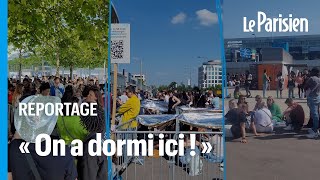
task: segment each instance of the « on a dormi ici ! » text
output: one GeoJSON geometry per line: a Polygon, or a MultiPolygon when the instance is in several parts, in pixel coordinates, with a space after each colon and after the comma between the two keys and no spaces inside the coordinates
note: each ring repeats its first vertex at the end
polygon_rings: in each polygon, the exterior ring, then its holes
{"type": "MultiPolygon", "coordinates": [[[[110,157],[116,154],[118,156],[122,156],[125,149],[128,156],[153,156],[154,144],[154,134],[148,134],[148,139],[143,139],[139,140],[135,139],[124,139],[118,140],[106,139],[102,139],[102,133],[97,133],[95,139],[91,139],[88,144],[88,152],[90,156],[102,156],[103,154],[110,157]]],[[[45,134],[41,134],[36,137],[35,144],[35,149],[36,153],[40,156],[47,156],[52,153],[53,156],[65,156],[66,149],[66,142],[62,139],[52,139],[49,135],[45,134]],[[43,148],[42,143],[45,143],[45,148],[43,148]]],[[[184,134],[179,134],[178,140],[174,139],[168,139],[164,140],[164,134],[159,134],[159,156],[177,156],[175,155],[183,156],[185,155],[185,151],[184,134]],[[172,149],[173,146],[178,148],[176,149],[172,149]]],[[[78,139],[74,139],[71,143],[71,156],[83,156],[83,142],[78,139]]],[[[196,134],[190,134],[190,145],[187,146],[191,149],[190,153],[191,157],[196,155],[195,149],[196,147],[196,134]]],[[[202,149],[201,153],[212,153],[212,145],[208,142],[202,142],[201,144],[203,148],[202,149]]],[[[23,142],[19,148],[22,153],[30,153],[27,147],[31,144],[28,142],[23,142]]]]}

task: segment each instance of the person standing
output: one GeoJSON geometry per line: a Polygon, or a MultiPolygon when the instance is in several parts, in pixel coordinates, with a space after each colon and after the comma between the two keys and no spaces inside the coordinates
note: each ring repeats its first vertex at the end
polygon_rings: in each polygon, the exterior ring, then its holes
{"type": "Polygon", "coordinates": [[[303,98],[304,96],[303,81],[304,83],[303,79],[304,80],[302,76],[302,72],[299,72],[297,78],[296,77],[296,82],[298,85],[298,92],[299,98],[303,98]]]}
{"type": "Polygon", "coordinates": [[[282,94],[284,83],[284,79],[282,75],[282,72],[279,72],[277,76],[276,82],[277,81],[278,82],[277,89],[277,98],[279,98],[279,92],[280,94],[280,98],[282,98],[282,94]]]}
{"type": "Polygon", "coordinates": [[[267,97],[266,96],[266,92],[268,88],[270,80],[267,74],[267,72],[265,68],[262,81],[263,83],[263,98],[267,97]]]}
{"type": "Polygon", "coordinates": [[[175,108],[181,103],[180,99],[179,99],[175,96],[174,96],[172,91],[169,91],[169,99],[168,110],[168,114],[174,114],[176,113],[175,108]]]}
{"type": "Polygon", "coordinates": [[[133,120],[129,125],[125,125],[121,128],[127,129],[125,128],[134,128],[138,126],[138,122],[134,119],[139,115],[140,111],[140,101],[135,93],[135,90],[133,86],[128,86],[126,89],[126,94],[127,92],[128,99],[125,104],[121,105],[118,110],[118,113],[123,115],[121,124],[122,123],[125,123],[131,121],[129,120],[133,120]]]}
{"type": "Polygon", "coordinates": [[[42,82],[39,88],[40,94],[43,96],[50,96],[50,84],[47,82],[42,82]]]}
{"type": "Polygon", "coordinates": [[[303,84],[304,94],[304,98],[307,98],[307,93],[304,88],[306,83],[310,77],[309,70],[305,69],[303,75],[303,84]]]}
{"type": "Polygon", "coordinates": [[[127,102],[126,101],[128,100],[128,97],[126,91],[123,91],[122,95],[120,96],[119,97],[121,103],[119,104],[123,104],[127,102]]]}
{"type": "Polygon", "coordinates": [[[55,96],[61,98],[63,97],[64,92],[64,88],[62,84],[60,83],[60,79],[59,77],[55,77],[54,79],[54,83],[52,87],[51,85],[50,91],[50,95],[53,96],[55,96]]]}
{"type": "Polygon", "coordinates": [[[295,98],[294,95],[295,81],[295,76],[293,72],[291,70],[290,76],[289,74],[288,89],[289,90],[288,92],[289,94],[288,93],[288,98],[295,98]]]}
{"type": "Polygon", "coordinates": [[[250,74],[250,73],[247,69],[245,77],[245,85],[246,95],[247,97],[251,97],[250,86],[251,88],[252,78],[252,74],[250,74]]]}
{"type": "Polygon", "coordinates": [[[306,91],[309,91],[307,98],[307,102],[310,110],[310,115],[313,121],[313,125],[312,129],[309,129],[309,134],[306,136],[309,138],[317,138],[319,135],[318,129],[319,127],[319,117],[320,97],[320,85],[319,70],[318,68],[314,68],[311,70],[310,77],[304,87],[306,91]]]}

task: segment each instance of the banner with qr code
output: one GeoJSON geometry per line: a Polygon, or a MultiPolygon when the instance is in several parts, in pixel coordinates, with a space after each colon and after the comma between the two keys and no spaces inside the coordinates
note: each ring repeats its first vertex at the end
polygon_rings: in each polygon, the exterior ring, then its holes
{"type": "Polygon", "coordinates": [[[110,43],[111,49],[111,63],[130,63],[130,24],[111,24],[111,45],[110,43]]]}

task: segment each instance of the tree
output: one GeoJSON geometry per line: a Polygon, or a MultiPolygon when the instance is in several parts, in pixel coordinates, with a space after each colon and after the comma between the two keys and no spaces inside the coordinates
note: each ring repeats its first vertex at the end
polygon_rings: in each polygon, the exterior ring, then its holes
{"type": "Polygon", "coordinates": [[[39,1],[37,0],[20,0],[9,0],[9,43],[21,51],[31,51],[35,55],[46,59],[51,65],[56,64],[57,72],[59,76],[59,66],[70,67],[70,71],[75,67],[87,66],[91,67],[102,66],[107,57],[108,27],[109,1],[105,0],[46,0],[39,1]]]}
{"type": "Polygon", "coordinates": [[[168,85],[168,89],[172,90],[176,88],[177,83],[176,82],[172,82],[168,85]]]}

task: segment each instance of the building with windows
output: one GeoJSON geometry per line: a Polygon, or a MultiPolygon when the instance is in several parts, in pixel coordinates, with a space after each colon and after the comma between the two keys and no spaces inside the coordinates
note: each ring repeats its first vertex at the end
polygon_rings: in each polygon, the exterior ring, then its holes
{"type": "Polygon", "coordinates": [[[212,60],[201,64],[203,65],[198,68],[198,85],[200,88],[204,88],[213,87],[217,85],[221,85],[222,83],[222,70],[221,61],[219,60],[212,60]]]}
{"type": "Polygon", "coordinates": [[[225,56],[227,62],[254,62],[263,61],[263,53],[262,48],[277,48],[281,47],[289,53],[295,61],[310,60],[308,61],[316,60],[320,60],[320,35],[311,35],[289,36],[263,37],[257,37],[253,34],[252,38],[239,38],[225,39],[224,45],[225,49],[225,56]]]}

